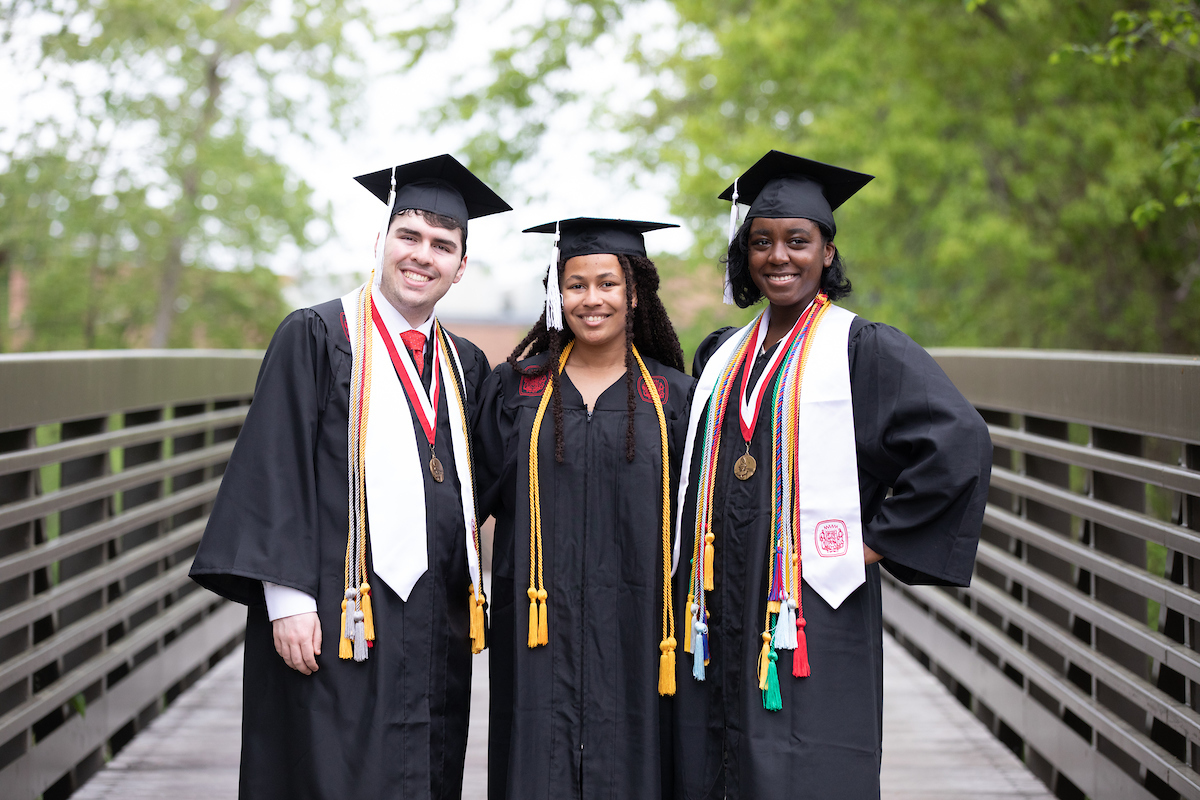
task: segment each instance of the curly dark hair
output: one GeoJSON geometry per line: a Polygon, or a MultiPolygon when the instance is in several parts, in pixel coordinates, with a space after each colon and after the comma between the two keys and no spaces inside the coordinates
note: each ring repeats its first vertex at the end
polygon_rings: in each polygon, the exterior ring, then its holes
{"type": "MultiPolygon", "coordinates": [[[[722,260],[727,266],[734,300],[739,307],[746,308],[760,301],[763,295],[752,279],[749,268],[749,244],[750,224],[754,218],[746,218],[728,248],[727,254],[722,260]]],[[[846,268],[837,247],[831,265],[822,271],[820,289],[832,300],[839,300],[852,292],[852,284],[846,276],[846,268]]],[[[822,223],[814,221],[820,232],[823,245],[833,243],[834,233],[829,227],[822,223]]]]}
{"type": "MultiPolygon", "coordinates": [[[[653,262],[644,256],[616,255],[623,270],[626,284],[625,355],[628,421],[626,440],[626,460],[632,462],[635,455],[634,413],[636,406],[636,380],[640,373],[631,346],[636,344],[639,353],[683,372],[684,366],[683,353],[673,326],[658,295],[660,280],[653,262]],[[633,307],[634,289],[637,295],[638,305],[633,307]]],[[[562,351],[575,336],[567,325],[562,331],[547,329],[544,313],[508,357],[508,362],[519,374],[531,376],[551,374],[556,461],[561,464],[564,459],[562,402],[557,365],[562,351]],[[517,361],[548,351],[551,355],[545,364],[521,368],[517,361]]],[[[557,266],[561,278],[565,266],[564,259],[557,266]]]]}

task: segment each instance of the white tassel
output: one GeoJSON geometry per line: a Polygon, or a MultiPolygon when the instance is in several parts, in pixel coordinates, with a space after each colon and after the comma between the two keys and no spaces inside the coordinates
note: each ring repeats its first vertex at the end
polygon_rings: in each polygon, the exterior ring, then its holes
{"type": "MultiPolygon", "coordinates": [[[[731,244],[737,233],[740,221],[740,215],[738,207],[739,194],[737,187],[737,179],[734,180],[729,227],[728,240],[731,244]]],[[[723,302],[727,305],[734,305],[735,303],[727,263],[726,265],[724,280],[723,302]]]]}
{"type": "Polygon", "coordinates": [[[793,650],[797,647],[795,621],[795,607],[790,598],[785,598],[781,605],[781,609],[776,622],[774,645],[776,650],[793,650]]]}
{"type": "Polygon", "coordinates": [[[353,657],[356,662],[361,662],[367,660],[368,656],[368,646],[365,634],[364,618],[364,614],[361,609],[356,608],[355,615],[353,657]]]}
{"type": "Polygon", "coordinates": [[[396,191],[395,166],[391,172],[391,184],[384,218],[376,241],[375,266],[373,284],[373,288],[380,288],[382,279],[384,254],[386,247],[386,242],[392,216],[392,209],[395,201],[396,191]]]}
{"type": "Polygon", "coordinates": [[[548,270],[547,279],[545,315],[547,328],[559,331],[563,330],[563,298],[561,293],[558,272],[558,265],[560,257],[559,242],[559,226],[556,221],[555,239],[553,249],[553,255],[548,270]]]}
{"type": "Polygon", "coordinates": [[[692,655],[693,659],[693,678],[699,681],[705,681],[705,670],[704,655],[703,634],[707,631],[707,626],[702,623],[693,622],[694,640],[692,655]]]}

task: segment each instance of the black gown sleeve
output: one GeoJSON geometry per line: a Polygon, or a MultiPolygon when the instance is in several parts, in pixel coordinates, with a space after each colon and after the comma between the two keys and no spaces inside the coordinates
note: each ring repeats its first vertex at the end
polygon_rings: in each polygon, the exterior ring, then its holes
{"type": "Polygon", "coordinates": [[[229,599],[246,604],[263,603],[262,580],[291,587],[315,597],[319,589],[318,495],[314,453],[317,429],[332,383],[325,325],[310,308],[290,314],[278,328],[265,354],[248,414],[227,467],[190,573],[199,584],[229,599]]]}
{"type": "Polygon", "coordinates": [[[889,326],[855,320],[849,346],[852,395],[859,466],[865,544],[883,556],[883,565],[902,582],[913,584],[969,585],[989,483],[992,447],[986,425],[929,354],[906,335],[889,326]]]}
{"type": "Polygon", "coordinates": [[[490,516],[498,516],[507,494],[503,489],[511,480],[516,471],[519,431],[515,408],[509,406],[505,400],[505,374],[513,372],[510,364],[502,363],[482,383],[480,390],[479,412],[474,428],[474,445],[477,487],[481,521],[490,516]]]}
{"type": "Polygon", "coordinates": [[[708,361],[715,353],[720,346],[737,328],[727,326],[716,330],[706,336],[698,347],[693,359],[692,376],[698,380],[703,370],[708,361]]]}

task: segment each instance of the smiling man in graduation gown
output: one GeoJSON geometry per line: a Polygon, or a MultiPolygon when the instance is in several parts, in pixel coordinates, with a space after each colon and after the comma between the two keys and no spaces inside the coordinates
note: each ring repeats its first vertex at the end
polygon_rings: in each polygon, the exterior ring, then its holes
{"type": "Polygon", "coordinates": [[[190,575],[201,585],[248,606],[240,793],[241,798],[459,798],[461,791],[468,722],[472,652],[483,648],[484,615],[469,433],[487,363],[480,349],[440,327],[434,307],[465,270],[467,219],[511,209],[451,156],[439,156],[356,178],[388,205],[372,280],[338,300],[296,311],[284,320],[267,349],[245,425],[234,449],[190,575]]]}

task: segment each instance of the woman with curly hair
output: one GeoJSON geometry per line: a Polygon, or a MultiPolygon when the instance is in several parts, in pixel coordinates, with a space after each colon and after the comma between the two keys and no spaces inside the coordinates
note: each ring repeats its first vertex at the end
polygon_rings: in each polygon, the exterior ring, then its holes
{"type": "Polygon", "coordinates": [[[982,419],[925,351],[895,328],[865,320],[833,303],[851,291],[836,244],[833,211],[873,177],[772,150],[721,196],[752,205],[728,248],[726,298],[744,309],[766,299],[767,307],[744,328],[716,330],[698,348],[692,373],[699,376],[685,441],[678,538],[682,546],[676,580],[681,647],[675,725],[675,796],[687,798],[836,798],[877,800],[880,790],[882,683],[880,564],[903,582],[964,585],[970,580],[987,491],[992,452],[982,419]]]}
{"type": "Polygon", "coordinates": [[[669,571],[672,500],[678,469],[676,440],[682,435],[693,380],[682,372],[684,356],[658,294],[659,276],[646,254],[642,234],[669,225],[578,217],[527,230],[561,235],[561,255],[550,265],[547,312],[485,383],[476,433],[475,460],[482,514],[496,517],[491,592],[489,798],[660,798],[669,792],[669,710],[664,699],[675,692],[675,635],[669,571]]]}

